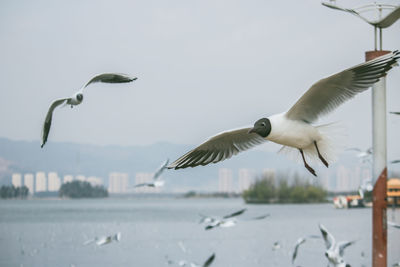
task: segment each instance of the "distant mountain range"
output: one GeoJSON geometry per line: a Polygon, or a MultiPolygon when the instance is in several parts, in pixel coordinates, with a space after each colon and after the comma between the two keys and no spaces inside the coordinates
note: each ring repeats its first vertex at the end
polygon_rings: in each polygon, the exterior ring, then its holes
{"type": "MultiPolygon", "coordinates": [[[[10,183],[12,173],[16,172],[23,173],[34,173],[40,171],[48,172],[55,171],[61,177],[67,174],[75,175],[82,174],[86,176],[93,176],[102,177],[107,186],[109,172],[123,172],[129,174],[131,184],[133,184],[136,172],[154,172],[165,159],[174,160],[194,147],[194,145],[187,145],[173,144],[165,142],[142,146],[102,146],[82,144],[50,142],[41,150],[39,142],[15,141],[0,137],[0,185],[10,183]]],[[[254,174],[260,174],[265,169],[274,169],[278,172],[290,173],[297,172],[302,176],[311,177],[301,164],[295,163],[276,153],[253,149],[233,157],[229,160],[214,164],[181,170],[167,170],[163,175],[166,181],[165,191],[172,191],[176,190],[183,191],[193,190],[198,191],[215,191],[218,187],[218,168],[228,168],[232,169],[234,181],[237,181],[239,169],[243,168],[252,169],[254,174]]],[[[346,152],[339,162],[329,168],[330,174],[334,173],[337,165],[354,166],[358,165],[358,159],[346,152]]],[[[326,174],[325,167],[316,166],[317,173],[326,174]]]]}

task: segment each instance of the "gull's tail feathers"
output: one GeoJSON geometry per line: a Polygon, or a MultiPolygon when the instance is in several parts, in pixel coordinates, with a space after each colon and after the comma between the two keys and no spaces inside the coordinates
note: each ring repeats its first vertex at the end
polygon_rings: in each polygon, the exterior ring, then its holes
{"type": "MultiPolygon", "coordinates": [[[[316,142],[321,156],[330,164],[336,161],[340,153],[346,148],[347,134],[346,127],[342,123],[338,122],[331,123],[318,126],[316,126],[322,138],[316,142]]],[[[306,161],[310,164],[314,164],[318,163],[322,165],[322,161],[319,159],[318,155],[317,150],[314,144],[313,144],[303,149],[306,161]]],[[[290,159],[296,161],[294,162],[303,163],[302,156],[297,148],[287,146],[283,146],[278,153],[284,154],[290,159]]]]}

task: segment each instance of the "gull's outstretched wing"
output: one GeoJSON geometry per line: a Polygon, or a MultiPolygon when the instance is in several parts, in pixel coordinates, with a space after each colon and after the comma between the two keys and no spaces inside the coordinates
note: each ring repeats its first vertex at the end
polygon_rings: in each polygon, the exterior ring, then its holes
{"type": "Polygon", "coordinates": [[[204,263],[202,266],[205,267],[207,267],[211,265],[215,258],[215,253],[213,253],[204,263]]]}
{"type": "Polygon", "coordinates": [[[83,88],[85,88],[89,85],[93,83],[99,82],[106,83],[126,83],[131,82],[137,79],[136,77],[132,77],[128,75],[124,74],[114,73],[104,73],[95,76],[90,80],[89,80],[83,88]]]}
{"type": "Polygon", "coordinates": [[[154,174],[153,177],[154,180],[158,179],[162,173],[166,168],[169,162],[169,159],[166,160],[166,161],[162,163],[162,164],[157,170],[154,174]]]}
{"type": "Polygon", "coordinates": [[[335,244],[335,240],[334,238],[327,230],[322,224],[319,224],[319,227],[323,238],[325,243],[326,248],[328,249],[335,244]]]}
{"type": "Polygon", "coordinates": [[[400,57],[400,51],[395,51],[363,63],[328,77],[320,80],[311,87],[290,109],[286,114],[287,118],[295,120],[301,120],[309,123],[315,121],[321,116],[330,112],[346,101],[352,98],[357,94],[366,90],[374,84],[390,70],[400,57]]]}
{"type": "Polygon", "coordinates": [[[355,243],[357,241],[353,241],[347,242],[349,241],[344,241],[342,242],[338,242],[339,254],[341,256],[345,255],[344,254],[344,252],[345,248],[346,248],[351,245],[355,243]]]}
{"type": "Polygon", "coordinates": [[[292,256],[292,264],[293,264],[297,256],[298,250],[300,245],[306,242],[306,239],[304,238],[299,238],[296,243],[292,256]]]}
{"type": "Polygon", "coordinates": [[[62,99],[58,99],[53,102],[50,106],[45,119],[42,130],[42,139],[41,148],[43,148],[43,147],[47,141],[52,121],[52,117],[54,109],[58,106],[62,104],[70,98],[64,98],[62,99]]]}
{"type": "Polygon", "coordinates": [[[400,229],[400,224],[397,224],[393,222],[389,221],[388,220],[387,224],[393,227],[400,229]]]}
{"type": "Polygon", "coordinates": [[[335,5],[328,3],[322,2],[321,4],[329,8],[342,11],[350,13],[354,15],[359,15],[355,10],[347,8],[345,8],[335,5]]]}
{"type": "Polygon", "coordinates": [[[176,160],[167,167],[170,169],[176,169],[199,166],[200,165],[206,165],[210,163],[215,163],[229,158],[245,150],[247,150],[255,146],[267,141],[255,133],[247,133],[251,128],[242,128],[224,132],[214,136],[194,149],[190,151],[176,160]]]}
{"type": "Polygon", "coordinates": [[[270,216],[270,214],[265,214],[263,215],[251,218],[251,220],[261,220],[266,218],[270,216]]]}
{"type": "Polygon", "coordinates": [[[378,21],[371,23],[371,24],[380,28],[385,28],[389,27],[397,21],[400,17],[400,6],[397,6],[393,11],[383,18],[378,21]]]}
{"type": "Polygon", "coordinates": [[[228,215],[226,215],[222,218],[224,219],[227,219],[233,217],[243,214],[247,209],[245,208],[243,209],[242,209],[236,212],[232,213],[228,215]]]}

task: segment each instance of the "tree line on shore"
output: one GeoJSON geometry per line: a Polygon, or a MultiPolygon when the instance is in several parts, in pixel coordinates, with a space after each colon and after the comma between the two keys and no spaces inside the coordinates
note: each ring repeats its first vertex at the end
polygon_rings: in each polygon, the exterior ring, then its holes
{"type": "Polygon", "coordinates": [[[25,185],[20,187],[16,187],[13,185],[8,186],[4,185],[0,187],[0,197],[4,199],[11,198],[19,198],[24,199],[28,196],[29,192],[29,189],[25,185]]]}
{"type": "Polygon", "coordinates": [[[292,184],[288,182],[288,175],[277,175],[278,184],[275,183],[275,177],[262,176],[256,180],[256,182],[251,185],[249,189],[243,192],[242,196],[246,203],[315,203],[326,202],[327,195],[327,191],[323,189],[320,185],[313,185],[307,181],[303,181],[298,174],[295,174],[292,184]]]}

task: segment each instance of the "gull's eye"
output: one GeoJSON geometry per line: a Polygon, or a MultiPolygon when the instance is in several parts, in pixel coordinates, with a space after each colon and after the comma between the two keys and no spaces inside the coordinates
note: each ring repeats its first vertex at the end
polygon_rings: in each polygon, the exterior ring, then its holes
{"type": "Polygon", "coordinates": [[[265,121],[264,123],[263,121],[261,124],[262,127],[265,127],[266,125],[265,121]]]}

